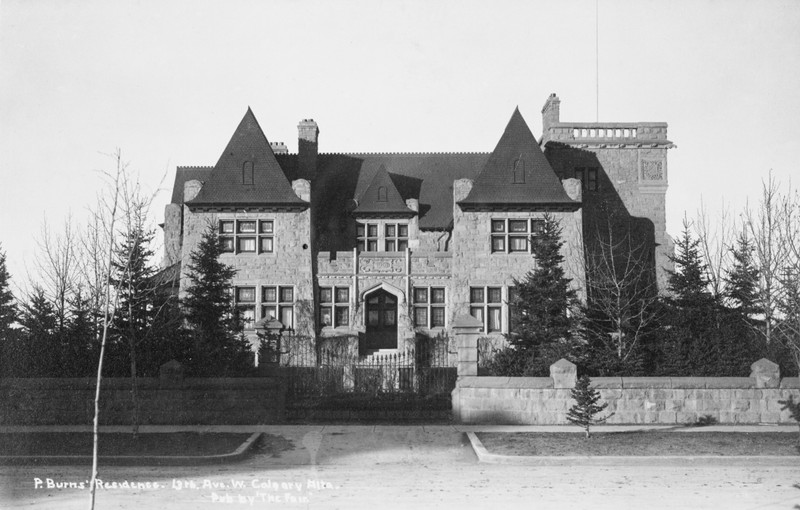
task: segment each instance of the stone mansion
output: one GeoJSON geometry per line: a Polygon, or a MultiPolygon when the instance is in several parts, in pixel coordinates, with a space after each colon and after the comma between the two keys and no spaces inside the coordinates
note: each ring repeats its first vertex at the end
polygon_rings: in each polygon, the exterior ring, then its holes
{"type": "Polygon", "coordinates": [[[290,154],[283,143],[270,143],[249,108],[214,166],[178,167],[171,202],[165,209],[165,266],[180,277],[181,292],[186,287],[189,258],[209,224],[219,231],[224,262],[236,268],[233,299],[247,321],[246,329],[252,334],[255,322],[274,317],[289,331],[308,336],[358,336],[361,354],[401,348],[419,333],[434,335],[448,332],[455,316],[468,313],[482,322],[485,335],[508,333],[510,320],[507,301],[515,280],[535,267],[529,240],[539,232],[544,214],[555,216],[563,229],[565,269],[575,288],[584,296],[584,244],[607,224],[632,226],[638,240],[645,243],[655,279],[663,289],[672,247],[665,230],[665,196],[667,188],[667,149],[675,147],[667,138],[667,124],[651,122],[619,123],[561,122],[558,97],[552,93],[542,109],[543,135],[538,141],[516,109],[491,153],[326,153],[319,150],[319,128],[312,119],[300,121],[298,154],[290,154]]]}

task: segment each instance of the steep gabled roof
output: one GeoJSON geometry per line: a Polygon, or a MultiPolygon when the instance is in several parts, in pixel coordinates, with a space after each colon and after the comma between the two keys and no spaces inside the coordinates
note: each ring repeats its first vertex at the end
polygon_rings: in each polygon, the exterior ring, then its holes
{"type": "MultiPolygon", "coordinates": [[[[487,161],[489,153],[356,153],[344,154],[320,153],[318,160],[317,176],[313,184],[312,199],[321,218],[344,217],[350,213],[347,204],[364,195],[382,165],[391,171],[389,176],[403,201],[413,197],[419,201],[419,225],[420,229],[444,230],[452,227],[453,215],[453,181],[464,178],[474,179],[487,161]]],[[[279,158],[282,166],[287,170],[283,160],[279,158]]]]}
{"type": "Polygon", "coordinates": [[[357,198],[358,206],[353,210],[353,214],[358,215],[395,215],[410,216],[415,212],[408,208],[383,164],[381,164],[365,191],[357,198]]]}
{"type": "Polygon", "coordinates": [[[467,197],[458,203],[464,209],[479,207],[516,207],[533,208],[551,206],[567,206],[574,207],[579,205],[567,195],[560,181],[544,155],[535,138],[517,108],[514,112],[497,145],[474,182],[473,188],[467,197]]]}
{"type": "Polygon", "coordinates": [[[187,203],[190,206],[297,206],[301,207],[309,205],[296,195],[277,161],[268,141],[249,107],[243,118],[199,193],[195,198],[187,203]]]}

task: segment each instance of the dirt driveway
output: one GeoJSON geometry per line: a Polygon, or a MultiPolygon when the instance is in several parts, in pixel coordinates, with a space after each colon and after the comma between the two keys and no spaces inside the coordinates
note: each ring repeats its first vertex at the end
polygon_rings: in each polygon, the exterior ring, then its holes
{"type": "MultiPolygon", "coordinates": [[[[462,509],[578,509],[582,508],[603,509],[791,509],[800,503],[800,467],[757,465],[742,467],[580,467],[528,467],[479,464],[463,434],[450,427],[397,426],[262,427],[271,434],[270,448],[278,452],[274,457],[259,451],[243,462],[231,465],[190,467],[101,467],[104,489],[98,492],[97,509],[134,509],[283,508],[379,510],[415,508],[462,509]]],[[[25,467],[0,467],[0,508],[86,509],[89,491],[79,485],[88,478],[88,467],[33,466],[25,467]]]]}

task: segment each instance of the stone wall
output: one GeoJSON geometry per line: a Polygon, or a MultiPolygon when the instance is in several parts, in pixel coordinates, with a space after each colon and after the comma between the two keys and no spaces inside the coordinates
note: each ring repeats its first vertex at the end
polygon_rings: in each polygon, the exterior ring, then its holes
{"type": "MultiPolygon", "coordinates": [[[[788,410],[782,411],[779,402],[791,396],[800,397],[800,378],[764,377],[763,367],[773,370],[778,366],[765,359],[753,364],[753,374],[749,378],[635,377],[592,378],[592,384],[600,393],[602,401],[608,403],[608,408],[600,416],[615,413],[607,420],[608,424],[695,424],[701,417],[710,416],[722,424],[794,424],[788,410]]],[[[456,422],[529,425],[569,424],[566,418],[567,411],[575,403],[570,394],[575,381],[574,365],[562,359],[551,367],[551,378],[524,378],[460,376],[452,393],[453,416],[456,422]]],[[[469,372],[469,368],[459,363],[459,374],[469,372]]]]}
{"type": "MultiPolygon", "coordinates": [[[[278,377],[258,378],[229,378],[187,379],[175,382],[162,381],[157,378],[139,378],[140,424],[181,425],[253,424],[279,423],[284,419],[285,388],[278,377]]],[[[94,408],[95,378],[66,379],[39,378],[35,379],[0,379],[0,424],[7,425],[88,425],[92,423],[94,408]]],[[[103,380],[101,391],[100,423],[104,425],[126,425],[132,423],[131,380],[126,378],[108,378],[103,380]]]]}
{"type": "MultiPolygon", "coordinates": [[[[606,412],[615,412],[607,424],[693,424],[701,417],[710,415],[723,424],[787,424],[794,423],[787,411],[780,411],[779,400],[787,399],[789,395],[800,396],[800,378],[783,378],[780,388],[759,389],[739,378],[594,378],[591,383],[599,389],[602,400],[609,404],[606,412]]],[[[574,403],[570,396],[570,389],[554,388],[552,378],[518,378],[470,377],[459,381],[452,393],[454,419],[462,423],[480,423],[534,425],[568,424],[565,413],[574,403]]]]}

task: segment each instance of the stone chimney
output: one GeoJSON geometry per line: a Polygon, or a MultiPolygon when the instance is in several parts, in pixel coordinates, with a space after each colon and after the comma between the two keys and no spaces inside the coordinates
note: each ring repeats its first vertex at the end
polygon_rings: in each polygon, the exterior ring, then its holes
{"type": "Polygon", "coordinates": [[[542,112],[543,131],[545,135],[549,132],[549,127],[560,122],[560,100],[555,93],[552,93],[545,102],[542,112]]]}
{"type": "Polygon", "coordinates": [[[270,142],[271,150],[272,148],[273,153],[277,155],[280,154],[288,154],[288,149],[285,143],[283,142],[270,142]]]}
{"type": "Polygon", "coordinates": [[[315,176],[318,151],[318,140],[319,130],[316,122],[312,119],[304,119],[298,125],[298,160],[300,176],[304,179],[312,180],[315,176]]]}

